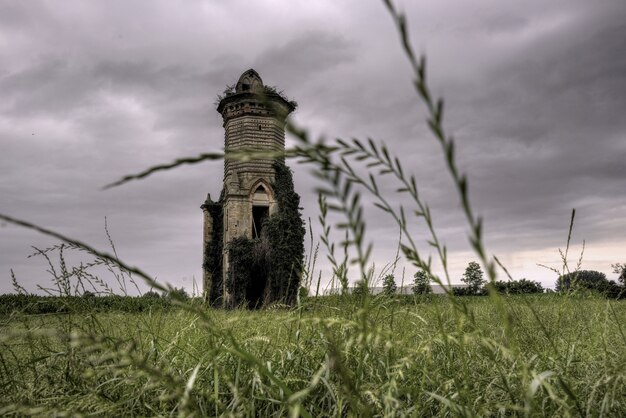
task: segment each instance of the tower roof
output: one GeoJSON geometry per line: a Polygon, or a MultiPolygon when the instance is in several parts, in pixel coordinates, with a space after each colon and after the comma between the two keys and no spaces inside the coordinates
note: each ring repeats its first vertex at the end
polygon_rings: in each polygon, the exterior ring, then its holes
{"type": "Polygon", "coordinates": [[[219,100],[216,110],[223,116],[224,120],[243,115],[266,115],[278,116],[283,119],[296,108],[297,103],[286,98],[281,92],[277,92],[276,87],[265,86],[259,74],[252,68],[242,73],[234,89],[230,88],[224,92],[225,96],[218,96],[219,100]]]}
{"type": "Polygon", "coordinates": [[[261,78],[257,72],[253,69],[249,69],[242,74],[239,79],[236,85],[235,90],[236,93],[248,92],[259,93],[263,91],[264,86],[261,78]]]}

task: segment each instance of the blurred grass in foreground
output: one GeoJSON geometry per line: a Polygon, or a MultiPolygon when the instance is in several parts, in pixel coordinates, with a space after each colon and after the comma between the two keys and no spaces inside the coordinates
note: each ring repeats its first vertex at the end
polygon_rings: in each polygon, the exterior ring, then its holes
{"type": "MultiPolygon", "coordinates": [[[[498,259],[487,252],[483,242],[483,222],[471,206],[467,176],[457,166],[454,140],[443,127],[444,101],[429,93],[424,56],[418,59],[410,44],[405,16],[385,0],[414,75],[413,86],[427,113],[427,123],[440,148],[467,223],[468,239],[490,282],[488,297],[459,297],[450,292],[442,297],[373,297],[369,295],[307,298],[293,310],[217,311],[189,301],[142,270],[120,261],[112,244],[112,253],[105,253],[79,241],[26,221],[0,214],[0,219],[56,238],[95,257],[95,262],[69,270],[62,261],[58,274],[53,268],[52,292],[63,297],[63,314],[27,315],[18,311],[0,316],[0,414],[55,416],[86,414],[110,416],[271,416],[626,416],[626,302],[608,300],[584,292],[516,297],[499,295],[494,289],[498,259]],[[105,266],[115,277],[124,295],[136,278],[156,291],[167,293],[172,300],[168,309],[148,309],[135,314],[87,309],[70,297],[91,289],[113,293],[99,277],[85,273],[86,266],[105,266]]],[[[422,199],[415,179],[382,141],[360,140],[313,141],[306,129],[287,124],[297,144],[284,155],[312,165],[319,178],[321,237],[333,265],[333,282],[347,284],[347,266],[356,269],[364,290],[371,284],[370,256],[374,245],[367,241],[361,194],[365,194],[400,228],[399,247],[406,260],[439,286],[449,283],[447,247],[438,238],[430,208],[422,199]],[[336,244],[328,237],[332,226],[326,224],[326,212],[334,212],[343,218],[332,227],[346,236],[336,244]],[[432,254],[418,251],[418,239],[429,245],[444,273],[434,275],[432,254]],[[398,185],[396,191],[379,188],[377,178],[386,175],[398,185]],[[426,236],[414,236],[407,224],[422,221],[427,230],[426,236]],[[407,206],[396,205],[398,192],[411,200],[407,206]],[[342,261],[340,248],[350,248],[351,259],[342,261]]],[[[251,150],[240,155],[208,153],[156,166],[114,182],[110,187],[183,165],[224,158],[262,158],[251,150]]],[[[567,257],[574,216],[572,212],[562,275],[567,271],[567,257]]],[[[22,289],[14,277],[16,291],[22,289]]]]}
{"type": "Polygon", "coordinates": [[[626,340],[623,325],[626,321],[626,304],[592,296],[550,295],[505,297],[506,310],[512,319],[514,341],[507,341],[500,322],[500,314],[488,297],[459,298],[470,307],[475,322],[459,320],[449,299],[443,296],[372,298],[366,315],[359,298],[345,296],[310,298],[296,310],[208,311],[209,321],[182,309],[148,311],[143,313],[86,313],[55,315],[5,315],[0,318],[0,385],[1,413],[48,415],[61,412],[106,415],[219,415],[256,416],[297,414],[317,416],[371,415],[404,416],[456,415],[619,416],[626,412],[626,340]]]}

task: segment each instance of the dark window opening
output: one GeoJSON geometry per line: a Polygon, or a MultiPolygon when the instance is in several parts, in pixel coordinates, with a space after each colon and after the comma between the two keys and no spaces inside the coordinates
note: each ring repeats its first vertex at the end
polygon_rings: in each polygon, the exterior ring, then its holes
{"type": "Polygon", "coordinates": [[[253,267],[251,274],[249,283],[246,286],[246,299],[249,309],[258,309],[262,307],[266,285],[267,285],[267,271],[261,266],[258,265],[253,267]]]}
{"type": "Polygon", "coordinates": [[[246,83],[243,83],[242,85],[242,89],[243,91],[247,91],[250,90],[250,85],[246,83]]]}
{"type": "Polygon", "coordinates": [[[262,125],[259,124],[258,126],[258,130],[261,131],[262,129],[262,125]]]}
{"type": "Polygon", "coordinates": [[[252,233],[252,238],[259,238],[261,235],[264,220],[266,219],[269,213],[269,207],[263,206],[253,206],[252,211],[253,218],[252,233]]]}

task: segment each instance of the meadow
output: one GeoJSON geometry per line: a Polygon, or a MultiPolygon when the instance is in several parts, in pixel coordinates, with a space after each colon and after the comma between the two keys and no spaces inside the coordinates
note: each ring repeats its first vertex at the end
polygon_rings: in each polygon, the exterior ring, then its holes
{"type": "Polygon", "coordinates": [[[459,297],[453,304],[447,296],[355,297],[342,296],[306,298],[297,309],[231,310],[207,310],[198,304],[180,302],[172,309],[156,308],[134,314],[122,311],[92,312],[81,305],[62,314],[25,315],[18,312],[0,318],[0,414],[55,416],[79,414],[117,416],[287,416],[623,416],[626,411],[626,303],[588,294],[527,296],[502,296],[503,309],[488,297],[459,297]],[[510,320],[502,322],[503,312],[510,320]]]}
{"type": "MultiPolygon", "coordinates": [[[[198,301],[176,297],[172,288],[120,260],[113,246],[110,254],[45,228],[0,213],[0,220],[44,233],[94,257],[95,261],[70,269],[63,261],[57,270],[50,264],[57,299],[12,300],[17,305],[0,309],[0,415],[71,416],[402,416],[583,416],[614,417],[626,416],[626,302],[583,291],[515,296],[497,294],[493,287],[500,262],[484,248],[481,218],[475,214],[469,197],[467,176],[457,166],[454,139],[445,132],[443,121],[443,100],[432,95],[426,81],[426,60],[415,55],[407,34],[406,20],[390,1],[385,1],[414,75],[414,89],[427,114],[427,124],[440,148],[467,224],[468,240],[491,285],[488,296],[459,296],[450,291],[445,295],[403,296],[341,295],[300,298],[293,308],[277,304],[257,310],[211,308],[198,301]],[[107,267],[125,291],[125,279],[132,277],[152,289],[172,295],[168,302],[114,298],[107,282],[85,271],[91,267],[107,267]],[[108,296],[105,304],[101,296],[83,297],[87,288],[108,296]]],[[[297,144],[284,155],[314,166],[320,182],[319,195],[321,239],[331,264],[333,288],[346,290],[351,276],[366,290],[372,284],[371,245],[366,238],[361,193],[396,224],[400,233],[398,251],[411,266],[424,272],[428,280],[441,286],[450,283],[448,250],[437,234],[430,208],[422,199],[415,179],[383,142],[312,139],[306,129],[288,123],[286,128],[297,144]],[[420,222],[427,232],[419,235],[410,227],[420,222]],[[382,175],[395,187],[378,187],[382,175]],[[344,240],[333,239],[331,230],[339,231],[344,240]],[[442,273],[434,273],[433,258],[442,273]]],[[[243,154],[209,153],[150,168],[112,183],[109,188],[183,165],[227,158],[268,158],[267,153],[249,149],[243,154]]],[[[315,277],[312,249],[303,269],[304,286],[317,295],[320,279],[315,277]]],[[[568,253],[575,212],[572,212],[567,246],[561,253],[563,268],[557,275],[569,274],[568,253]]],[[[14,277],[16,292],[26,293],[14,277]]],[[[36,250],[49,261],[46,250],[36,250]]]]}

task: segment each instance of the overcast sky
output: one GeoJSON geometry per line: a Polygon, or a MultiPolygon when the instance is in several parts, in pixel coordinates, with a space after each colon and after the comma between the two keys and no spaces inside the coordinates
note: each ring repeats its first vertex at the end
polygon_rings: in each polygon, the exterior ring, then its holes
{"type": "MultiPolygon", "coordinates": [[[[440,150],[424,124],[425,113],[411,85],[412,75],[391,20],[381,1],[82,1],[0,0],[0,213],[28,220],[107,250],[105,216],[120,258],[163,280],[190,290],[193,277],[201,281],[202,213],[199,207],[208,193],[219,196],[223,172],[221,161],[184,167],[101,192],[100,188],[124,175],[179,157],[221,150],[224,141],[221,117],[215,110],[215,97],[250,67],[258,71],[266,84],[275,85],[300,104],[293,121],[326,138],[368,138],[386,142],[408,170],[416,174],[420,191],[432,209],[436,228],[449,248],[452,278],[457,283],[467,263],[475,259],[467,243],[467,228],[440,150]]],[[[469,177],[471,202],[484,218],[487,252],[498,255],[516,278],[527,277],[551,286],[557,276],[536,263],[560,266],[559,248],[565,246],[571,208],[577,208],[571,262],[576,263],[583,240],[587,241],[582,268],[602,270],[612,279],[610,263],[626,262],[626,4],[623,0],[413,1],[399,3],[407,13],[411,40],[417,52],[426,54],[432,91],[446,100],[445,126],[456,139],[459,164],[469,177]]],[[[50,284],[44,259],[27,257],[35,246],[43,248],[56,242],[36,233],[5,223],[0,229],[0,293],[12,291],[9,269],[28,290],[50,284]]],[[[395,254],[397,230],[376,208],[366,207],[368,238],[375,243],[373,260],[379,270],[395,254]]],[[[292,162],[297,190],[301,195],[305,218],[311,217],[317,232],[317,202],[310,167],[292,162]]],[[[428,237],[421,232],[414,238],[423,244],[428,237]]],[[[70,256],[72,264],[86,258],[70,256]]],[[[409,266],[406,281],[415,272],[409,266]]]]}

